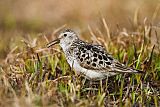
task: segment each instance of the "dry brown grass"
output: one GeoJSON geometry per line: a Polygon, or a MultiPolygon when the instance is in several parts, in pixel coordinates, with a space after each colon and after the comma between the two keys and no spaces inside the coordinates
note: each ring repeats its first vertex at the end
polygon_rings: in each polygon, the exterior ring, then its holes
{"type": "Polygon", "coordinates": [[[80,1],[71,1],[67,0],[61,1],[55,0],[39,1],[35,0],[31,1],[19,0],[15,2],[8,0],[0,2],[0,36],[1,38],[0,43],[0,106],[14,106],[19,107],[34,106],[43,106],[47,107],[52,106],[156,106],[156,107],[160,106],[160,43],[159,12],[160,6],[156,0],[151,1],[147,0],[137,1],[126,0],[118,1],[107,0],[97,1],[89,1],[84,0],[80,1]],[[97,44],[101,44],[116,58],[121,62],[127,65],[145,71],[144,75],[136,75],[122,74],[112,77],[107,80],[99,81],[94,82],[90,87],[88,79],[84,84],[84,78],[75,74],[75,72],[71,69],[67,63],[63,53],[58,45],[50,49],[45,47],[48,42],[56,38],[58,31],[65,27],[69,27],[81,34],[80,38],[97,44]]]}

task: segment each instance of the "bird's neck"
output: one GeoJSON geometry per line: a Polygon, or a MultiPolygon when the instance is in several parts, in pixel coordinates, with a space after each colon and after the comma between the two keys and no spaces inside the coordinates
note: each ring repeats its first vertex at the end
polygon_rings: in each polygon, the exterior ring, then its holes
{"type": "Polygon", "coordinates": [[[71,44],[72,43],[60,43],[60,45],[63,50],[64,51],[68,50],[70,48],[71,44]]]}
{"type": "Polygon", "coordinates": [[[79,40],[77,39],[74,40],[69,42],[66,42],[60,43],[60,45],[63,50],[63,51],[67,50],[73,46],[71,45],[75,45],[73,44],[77,45],[75,43],[79,40]]]}

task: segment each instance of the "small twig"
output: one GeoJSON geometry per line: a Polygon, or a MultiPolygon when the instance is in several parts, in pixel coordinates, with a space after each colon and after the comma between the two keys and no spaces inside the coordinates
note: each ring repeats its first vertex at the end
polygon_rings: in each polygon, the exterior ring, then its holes
{"type": "Polygon", "coordinates": [[[70,76],[62,76],[60,77],[59,77],[53,80],[51,80],[49,81],[55,82],[59,81],[60,79],[64,79],[68,78],[67,79],[72,77],[70,76]]]}

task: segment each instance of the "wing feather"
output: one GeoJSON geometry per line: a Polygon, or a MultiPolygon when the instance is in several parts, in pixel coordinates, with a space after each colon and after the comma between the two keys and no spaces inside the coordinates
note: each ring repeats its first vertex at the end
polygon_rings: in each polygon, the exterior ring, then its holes
{"type": "Polygon", "coordinates": [[[111,65],[113,59],[111,58],[112,57],[108,58],[108,54],[105,49],[105,48],[100,45],[96,45],[88,44],[84,43],[83,45],[79,45],[76,51],[75,52],[76,58],[77,56],[78,61],[82,67],[87,68],[85,69],[95,70],[103,72],[110,71],[111,69],[110,65],[111,65]]]}
{"type": "MultiPolygon", "coordinates": [[[[104,47],[103,47],[100,45],[95,45],[91,44],[81,41],[80,40],[81,44],[82,45],[77,44],[76,49],[74,51],[75,57],[79,60],[77,61],[81,64],[79,65],[87,69],[91,70],[95,70],[95,71],[104,73],[107,72],[126,73],[142,73],[138,70],[136,70],[128,67],[123,64],[122,64],[116,60],[109,54],[107,52],[104,47]]],[[[75,44],[74,45],[75,47],[75,44]]]]}

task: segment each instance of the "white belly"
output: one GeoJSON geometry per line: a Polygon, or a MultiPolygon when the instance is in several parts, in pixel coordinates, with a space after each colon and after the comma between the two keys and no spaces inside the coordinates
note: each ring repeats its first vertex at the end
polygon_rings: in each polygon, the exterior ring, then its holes
{"type": "Polygon", "coordinates": [[[71,68],[72,66],[76,72],[84,75],[89,79],[95,80],[93,79],[98,80],[102,79],[106,78],[106,77],[111,75],[111,73],[107,72],[109,73],[105,72],[107,73],[101,73],[103,72],[96,70],[98,71],[94,70],[89,70],[80,66],[80,65],[76,60],[72,61],[68,60],[68,62],[71,68]]]}

